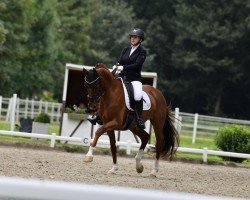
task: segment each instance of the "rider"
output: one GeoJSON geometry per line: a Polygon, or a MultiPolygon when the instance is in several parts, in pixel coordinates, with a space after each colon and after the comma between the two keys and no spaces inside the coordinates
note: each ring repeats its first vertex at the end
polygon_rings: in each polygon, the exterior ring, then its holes
{"type": "MultiPolygon", "coordinates": [[[[144,39],[144,33],[141,29],[137,28],[135,28],[129,33],[130,39],[130,46],[123,49],[120,56],[118,60],[118,64],[113,66],[113,69],[117,68],[117,71],[122,73],[119,75],[123,78],[124,82],[130,82],[133,86],[134,91],[135,109],[136,114],[137,118],[137,127],[142,129],[146,128],[145,127],[143,120],[141,119],[141,115],[143,107],[142,96],[143,95],[142,91],[141,72],[143,64],[146,58],[146,51],[141,45],[144,39]]],[[[94,119],[89,119],[90,122],[95,124],[96,122],[96,118],[92,118],[94,119]]]]}

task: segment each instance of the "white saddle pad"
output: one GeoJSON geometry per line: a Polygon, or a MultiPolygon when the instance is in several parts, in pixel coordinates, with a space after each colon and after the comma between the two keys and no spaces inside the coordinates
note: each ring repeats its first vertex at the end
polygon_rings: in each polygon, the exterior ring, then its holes
{"type": "MultiPolygon", "coordinates": [[[[149,110],[151,107],[151,103],[149,97],[147,93],[143,91],[143,110],[149,110]]],[[[119,77],[118,79],[121,80],[122,83],[125,96],[125,100],[126,106],[129,110],[133,110],[130,106],[128,93],[126,88],[123,82],[122,78],[119,77]]]]}

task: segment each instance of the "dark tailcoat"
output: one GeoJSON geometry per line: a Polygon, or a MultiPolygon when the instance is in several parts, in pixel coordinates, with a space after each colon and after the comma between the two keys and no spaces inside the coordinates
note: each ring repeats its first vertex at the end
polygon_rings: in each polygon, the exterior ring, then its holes
{"type": "Polygon", "coordinates": [[[142,66],[146,58],[146,51],[141,45],[130,55],[132,56],[129,56],[131,49],[131,47],[128,47],[124,48],[118,60],[119,65],[122,65],[124,68],[120,75],[123,79],[125,81],[131,82],[132,81],[141,81],[141,74],[142,66]]]}

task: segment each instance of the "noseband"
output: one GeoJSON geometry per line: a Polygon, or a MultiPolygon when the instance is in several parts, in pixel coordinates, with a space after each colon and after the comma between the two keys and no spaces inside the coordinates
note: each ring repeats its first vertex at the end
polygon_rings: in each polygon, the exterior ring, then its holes
{"type": "Polygon", "coordinates": [[[100,77],[98,77],[93,81],[89,82],[86,78],[85,76],[85,87],[95,90],[96,89],[98,89],[97,94],[92,96],[89,95],[87,96],[89,101],[90,102],[94,104],[98,104],[100,100],[100,98],[104,95],[104,91],[103,93],[101,86],[100,88],[100,84],[101,82],[100,77]]]}

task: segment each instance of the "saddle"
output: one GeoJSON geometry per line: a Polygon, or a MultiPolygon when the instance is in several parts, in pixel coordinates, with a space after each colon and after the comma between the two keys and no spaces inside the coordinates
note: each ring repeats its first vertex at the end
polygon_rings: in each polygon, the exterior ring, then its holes
{"type": "Polygon", "coordinates": [[[127,114],[125,123],[122,130],[127,130],[130,126],[134,120],[135,118],[135,105],[134,94],[134,90],[131,82],[123,82],[124,85],[127,91],[129,100],[130,108],[127,114]]]}
{"type": "MultiPolygon", "coordinates": [[[[125,95],[125,102],[128,109],[128,112],[126,118],[125,124],[122,130],[127,130],[133,122],[139,121],[138,120],[138,113],[135,112],[136,108],[136,103],[134,99],[134,91],[133,86],[131,82],[123,82],[123,80],[121,80],[123,84],[123,87],[125,95]]],[[[142,107],[142,111],[145,110],[149,110],[151,106],[151,103],[148,95],[143,91],[143,96],[141,102],[142,107]]]]}

